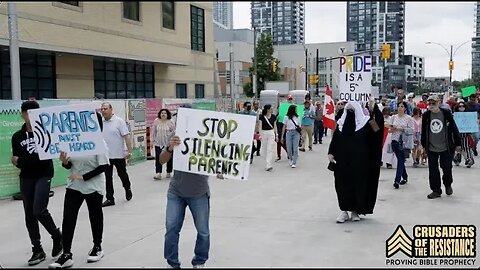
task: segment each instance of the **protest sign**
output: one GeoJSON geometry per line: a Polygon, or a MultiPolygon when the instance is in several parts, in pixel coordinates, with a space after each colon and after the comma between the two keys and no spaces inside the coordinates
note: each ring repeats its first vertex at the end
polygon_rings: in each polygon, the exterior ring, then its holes
{"type": "Polygon", "coordinates": [[[93,103],[82,103],[76,104],[43,108],[28,111],[30,121],[33,129],[36,146],[40,160],[50,159],[59,157],[61,151],[67,152],[69,157],[103,154],[107,152],[103,137],[96,114],[97,105],[93,103]]]}
{"type": "Polygon", "coordinates": [[[285,116],[288,111],[288,109],[290,106],[291,105],[295,105],[297,109],[296,110],[297,113],[299,117],[300,125],[304,112],[304,105],[302,104],[293,104],[286,102],[282,103],[281,103],[279,107],[279,112],[277,120],[277,122],[283,122],[285,116]]]}
{"type": "Polygon", "coordinates": [[[370,96],[372,91],[372,87],[371,83],[372,77],[372,56],[368,55],[362,56],[348,56],[340,58],[339,82],[340,100],[347,101],[368,102],[370,96]]]}
{"type": "Polygon", "coordinates": [[[477,112],[455,112],[453,116],[454,116],[454,120],[457,126],[460,133],[475,133],[479,131],[479,127],[477,117],[477,112]]]}
{"type": "Polygon", "coordinates": [[[250,157],[252,149],[252,140],[256,118],[246,115],[201,110],[186,108],[178,108],[177,115],[176,135],[180,136],[181,144],[174,149],[173,160],[174,171],[175,170],[211,176],[222,175],[226,178],[241,180],[247,180],[250,166],[250,157]]]}
{"type": "Polygon", "coordinates": [[[462,95],[464,97],[468,97],[472,94],[475,94],[476,92],[476,87],[474,86],[469,86],[461,89],[462,95]]]}

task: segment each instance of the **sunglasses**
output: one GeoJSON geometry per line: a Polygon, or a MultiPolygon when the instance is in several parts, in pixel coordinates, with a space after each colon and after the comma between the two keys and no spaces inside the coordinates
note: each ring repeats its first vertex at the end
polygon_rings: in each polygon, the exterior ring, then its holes
{"type": "Polygon", "coordinates": [[[465,106],[464,105],[460,105],[459,108],[465,108],[465,106]]]}
{"type": "Polygon", "coordinates": [[[434,105],[438,103],[435,101],[429,101],[429,104],[434,105]]]}

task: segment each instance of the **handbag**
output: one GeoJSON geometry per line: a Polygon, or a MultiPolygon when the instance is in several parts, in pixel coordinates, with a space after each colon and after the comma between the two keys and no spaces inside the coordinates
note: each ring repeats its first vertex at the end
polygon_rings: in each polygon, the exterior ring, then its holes
{"type": "Polygon", "coordinates": [[[302,130],[301,127],[298,126],[295,121],[292,121],[294,120],[290,118],[290,120],[294,123],[296,131],[300,133],[300,135],[302,130]]]}
{"type": "Polygon", "coordinates": [[[387,153],[391,154],[392,152],[393,154],[393,150],[391,142],[387,144],[387,153]]]}
{"type": "Polygon", "coordinates": [[[253,139],[257,141],[260,140],[261,140],[261,135],[257,133],[254,133],[253,139]]]}

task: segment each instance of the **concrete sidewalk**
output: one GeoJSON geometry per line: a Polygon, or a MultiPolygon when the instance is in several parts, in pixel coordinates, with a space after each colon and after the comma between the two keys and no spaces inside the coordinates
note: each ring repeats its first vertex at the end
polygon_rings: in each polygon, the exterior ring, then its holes
{"type": "MultiPolygon", "coordinates": [[[[248,181],[243,182],[211,178],[211,242],[210,257],[206,267],[392,267],[386,265],[386,241],[400,224],[412,238],[412,227],[417,224],[430,225],[443,224],[476,225],[480,224],[478,209],[480,202],[479,160],[472,168],[454,167],[454,194],[430,201],[425,197],[430,191],[428,185],[428,168],[411,168],[411,160],[406,161],[410,182],[396,191],[392,186],[395,170],[382,169],[376,207],[373,215],[363,216],[360,222],[349,221],[343,224],[336,224],[335,220],[339,212],[332,173],[326,169],[329,134],[322,145],[315,145],[312,152],[301,152],[297,168],[290,168],[284,152],[282,161],[274,164],[274,172],[264,171],[264,157],[255,157],[248,181]]],[[[105,256],[99,263],[86,264],[87,253],[93,245],[86,205],[82,206],[72,247],[74,267],[166,267],[163,250],[166,198],[169,180],[153,181],[154,165],[152,160],[127,168],[132,182],[133,199],[127,203],[120,180],[115,176],[116,206],[104,208],[105,223],[103,245],[105,256]]],[[[26,267],[31,253],[21,201],[3,200],[0,204],[0,265],[4,267],[26,267]]],[[[180,239],[180,257],[183,267],[191,267],[196,233],[190,213],[188,210],[180,239]]],[[[57,224],[61,225],[65,187],[57,187],[48,208],[57,224]]],[[[52,242],[45,230],[41,226],[42,242],[48,259],[34,268],[45,268],[54,261],[50,257],[52,242]]],[[[398,253],[393,258],[408,259],[405,255],[398,253]]],[[[480,262],[475,262],[476,269],[480,266],[480,262]]]]}

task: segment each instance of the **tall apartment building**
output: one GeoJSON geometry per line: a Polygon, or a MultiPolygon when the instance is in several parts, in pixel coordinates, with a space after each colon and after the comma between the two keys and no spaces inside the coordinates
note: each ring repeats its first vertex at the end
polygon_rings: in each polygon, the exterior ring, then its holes
{"type": "Polygon", "coordinates": [[[213,4],[213,18],[214,22],[218,23],[226,29],[233,29],[233,2],[220,2],[214,1],[213,4]]]}
{"type": "Polygon", "coordinates": [[[304,44],[305,40],[305,3],[296,1],[288,2],[258,1],[251,1],[251,26],[258,32],[264,33],[269,33],[272,37],[274,45],[299,44],[304,44]]]}
{"type": "Polygon", "coordinates": [[[373,60],[374,71],[372,79],[378,83],[383,83],[384,80],[388,81],[388,78],[383,78],[384,68],[389,65],[394,65],[396,66],[403,65],[404,47],[404,34],[405,26],[404,22],[405,12],[405,1],[399,1],[382,2],[378,1],[372,2],[366,1],[349,1],[347,4],[347,41],[356,41],[356,51],[377,50],[381,48],[381,44],[388,43],[391,45],[391,58],[387,60],[381,60],[378,52],[373,60]]]}
{"type": "MultiPolygon", "coordinates": [[[[44,98],[90,98],[100,95],[109,99],[164,97],[169,98],[205,98],[214,96],[215,50],[213,39],[212,2],[88,2],[70,1],[68,2],[17,2],[18,28],[22,100],[29,97],[44,98]]],[[[1,27],[0,32],[0,99],[11,99],[9,45],[8,27],[1,27]]],[[[0,22],[7,22],[7,2],[0,6],[0,22]]]]}
{"type": "Polygon", "coordinates": [[[480,76],[480,2],[476,2],[475,5],[475,35],[472,39],[472,78],[475,76],[480,76]]]}

